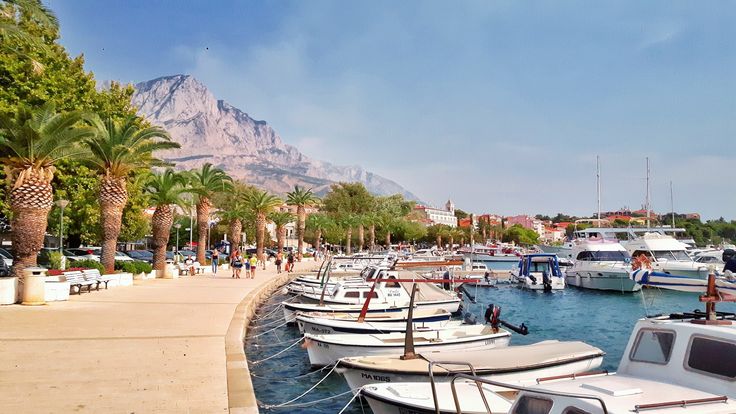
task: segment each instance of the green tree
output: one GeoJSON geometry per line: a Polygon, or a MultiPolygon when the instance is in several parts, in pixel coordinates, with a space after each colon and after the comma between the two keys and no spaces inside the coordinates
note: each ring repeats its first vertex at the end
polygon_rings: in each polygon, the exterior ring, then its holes
{"type": "Polygon", "coordinates": [[[306,220],[306,208],[316,204],[320,201],[313,193],[311,189],[305,189],[296,185],[293,191],[287,193],[287,197],[286,201],[288,205],[295,206],[297,207],[297,227],[296,231],[298,240],[297,255],[297,260],[301,261],[304,249],[303,243],[306,220]]]}
{"type": "Polygon", "coordinates": [[[13,273],[21,277],[23,269],[36,265],[36,257],[43,244],[49,213],[53,204],[53,193],[52,182],[56,163],[63,158],[78,156],[81,152],[75,144],[93,133],[89,128],[77,126],[82,117],[79,112],[57,113],[53,105],[49,104],[35,110],[19,107],[14,116],[0,115],[0,160],[5,166],[10,196],[10,207],[12,211],[12,239],[15,256],[13,273]]]}
{"type": "Polygon", "coordinates": [[[525,228],[518,224],[515,224],[506,230],[502,240],[505,242],[513,242],[519,244],[531,245],[537,243],[539,235],[534,230],[525,228]]]}
{"type": "Polygon", "coordinates": [[[183,195],[186,191],[185,187],[187,180],[185,175],[176,172],[169,168],[164,171],[164,172],[152,175],[148,182],[146,189],[151,196],[151,201],[156,207],[151,221],[152,225],[154,257],[153,258],[153,268],[159,271],[164,271],[166,263],[166,250],[169,240],[171,229],[173,222],[173,212],[172,205],[183,207],[184,203],[183,195]]]}
{"type": "Polygon", "coordinates": [[[100,182],[99,201],[101,216],[102,248],[101,261],[107,272],[111,274],[114,270],[116,248],[122,225],[123,211],[128,201],[127,180],[134,171],[147,169],[165,164],[153,156],[154,151],[179,148],[179,144],[171,141],[169,134],[160,127],[141,127],[138,117],[130,116],[121,121],[110,117],[104,120],[95,115],[87,118],[95,130],[95,134],[87,138],[83,143],[90,149],[90,155],[85,161],[98,173],[100,182]]]}
{"type": "Polygon", "coordinates": [[[307,219],[306,228],[313,231],[314,237],[314,242],[315,250],[319,251],[321,242],[322,234],[328,229],[335,226],[335,224],[329,216],[325,214],[311,214],[307,219]]]}
{"type": "Polygon", "coordinates": [[[206,163],[198,170],[192,171],[190,177],[190,190],[197,198],[196,208],[198,232],[197,260],[201,263],[205,263],[205,252],[207,248],[207,232],[209,227],[210,213],[213,204],[211,200],[214,194],[221,192],[232,191],[232,178],[219,168],[213,168],[211,163],[206,163]]]}

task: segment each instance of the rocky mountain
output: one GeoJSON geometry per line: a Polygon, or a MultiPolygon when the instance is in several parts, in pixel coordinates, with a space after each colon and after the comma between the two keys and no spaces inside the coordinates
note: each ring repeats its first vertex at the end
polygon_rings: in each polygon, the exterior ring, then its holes
{"type": "Polygon", "coordinates": [[[417,200],[415,196],[393,181],[370,172],[358,166],[337,166],[330,163],[311,159],[292,146],[284,143],[278,134],[264,121],[255,120],[246,113],[222,100],[217,100],[201,82],[188,75],[174,75],[143,82],[137,84],[133,102],[151,122],[166,128],[174,139],[181,144],[181,148],[160,154],[165,159],[176,162],[177,168],[187,169],[196,168],[207,162],[224,169],[233,177],[281,195],[291,190],[296,184],[310,188],[319,194],[324,194],[333,182],[362,182],[373,194],[386,195],[399,193],[410,199],[417,200]]]}

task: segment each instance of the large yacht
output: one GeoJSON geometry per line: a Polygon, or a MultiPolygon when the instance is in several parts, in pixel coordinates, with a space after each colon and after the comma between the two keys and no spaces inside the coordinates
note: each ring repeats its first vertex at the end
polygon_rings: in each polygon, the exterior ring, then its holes
{"type": "Polygon", "coordinates": [[[645,233],[644,235],[633,240],[621,242],[622,244],[631,255],[633,259],[638,261],[652,270],[674,275],[683,276],[692,278],[703,279],[707,278],[709,272],[706,265],[694,261],[687,252],[687,245],[668,235],[657,233],[645,233]]]}
{"type": "Polygon", "coordinates": [[[580,239],[575,243],[572,252],[574,264],[566,273],[566,284],[587,289],[627,292],[639,291],[642,287],[630,278],[631,263],[631,257],[627,250],[616,240],[607,240],[598,238],[580,239]]]}

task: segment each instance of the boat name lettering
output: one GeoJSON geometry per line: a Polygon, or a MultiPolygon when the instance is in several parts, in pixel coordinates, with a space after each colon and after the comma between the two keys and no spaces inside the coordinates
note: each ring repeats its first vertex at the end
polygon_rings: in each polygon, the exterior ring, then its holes
{"type": "Polygon", "coordinates": [[[363,372],[361,372],[361,377],[365,379],[367,379],[384,382],[391,382],[391,378],[388,376],[375,375],[363,372]]]}

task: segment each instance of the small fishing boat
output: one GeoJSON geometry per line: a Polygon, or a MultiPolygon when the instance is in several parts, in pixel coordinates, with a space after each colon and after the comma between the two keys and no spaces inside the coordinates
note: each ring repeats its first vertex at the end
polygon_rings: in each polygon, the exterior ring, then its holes
{"type": "MultiPolygon", "coordinates": [[[[313,367],[319,367],[333,364],[341,358],[361,356],[361,357],[400,354],[405,350],[406,333],[397,332],[382,334],[340,334],[322,335],[304,334],[305,344],[309,357],[310,362],[313,367]]],[[[452,329],[442,329],[431,331],[424,330],[411,332],[415,351],[427,352],[444,351],[442,352],[484,350],[507,346],[511,335],[508,331],[501,329],[494,329],[488,325],[460,325],[452,329]]]]}
{"type": "Polygon", "coordinates": [[[551,376],[585,372],[600,366],[605,353],[598,348],[579,341],[563,342],[553,340],[540,342],[529,345],[510,346],[477,351],[430,352],[418,354],[415,359],[402,359],[402,355],[358,357],[344,358],[338,361],[338,372],[342,373],[351,389],[356,389],[365,385],[378,382],[392,383],[405,382],[429,382],[428,366],[431,362],[435,381],[449,381],[451,377],[447,367],[451,366],[453,372],[471,373],[470,364],[478,376],[505,382],[515,382],[551,376]],[[446,361],[456,361],[456,364],[448,364],[434,365],[446,361]]]}
{"type": "Polygon", "coordinates": [[[560,290],[565,289],[565,281],[564,276],[561,272],[556,254],[536,253],[522,256],[517,267],[511,270],[512,278],[523,288],[531,290],[545,291],[560,290]]]}
{"type": "MultiPolygon", "coordinates": [[[[295,318],[301,333],[322,334],[351,333],[362,333],[371,334],[395,332],[406,332],[408,314],[406,310],[397,312],[373,313],[366,313],[363,321],[359,320],[359,314],[343,313],[327,313],[317,312],[300,314],[295,318]]],[[[457,326],[461,325],[463,321],[451,321],[451,313],[441,309],[414,309],[413,314],[413,325],[415,330],[426,330],[457,326]]]]}

